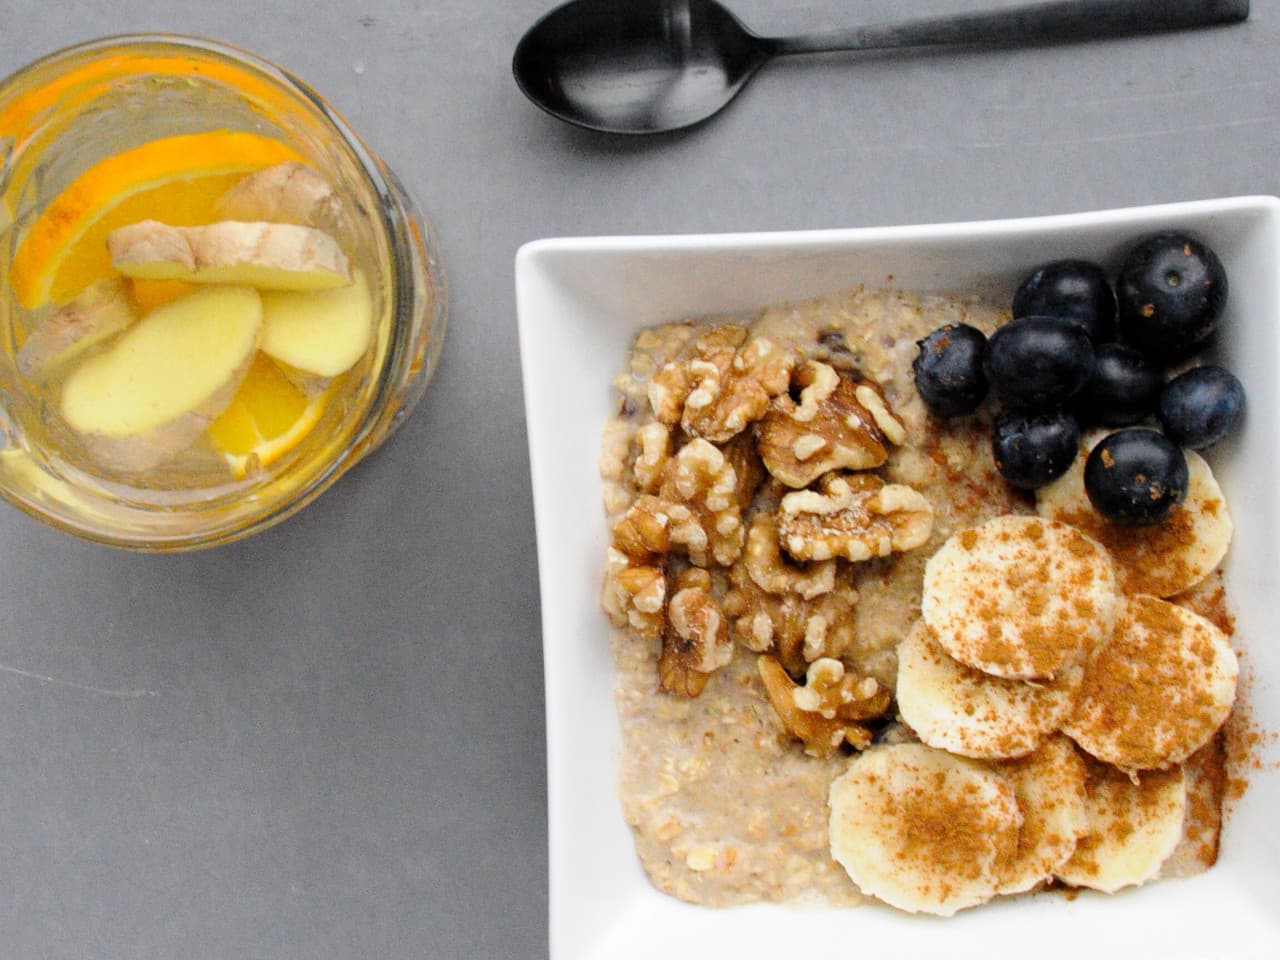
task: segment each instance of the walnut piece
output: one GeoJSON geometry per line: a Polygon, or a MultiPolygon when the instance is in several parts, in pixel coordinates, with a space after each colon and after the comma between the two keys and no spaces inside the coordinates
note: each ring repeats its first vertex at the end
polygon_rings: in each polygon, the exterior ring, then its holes
{"type": "Polygon", "coordinates": [[[780,548],[775,518],[769,513],[758,513],[752,518],[742,559],[751,580],[764,591],[775,594],[795,593],[807,600],[832,591],[835,585],[836,560],[829,560],[806,564],[792,562],[784,556],[780,548]]]}
{"type": "MultiPolygon", "coordinates": [[[[655,453],[654,464],[663,456],[659,493],[641,493],[612,525],[602,603],[612,622],[640,639],[664,638],[664,656],[672,628],[674,638],[685,644],[701,643],[701,628],[688,606],[693,600],[692,593],[677,604],[674,596],[668,605],[668,564],[670,555],[684,553],[693,565],[732,564],[740,554],[745,538],[736,471],[722,450],[701,439],[689,442],[673,457],[655,453]]],[[[709,673],[711,661],[691,659],[685,650],[678,660],[695,671],[709,673]]],[[[715,650],[732,649],[727,623],[716,606],[716,617],[724,642],[715,650]]],[[[670,449],[655,432],[647,447],[651,452],[670,449]]],[[[706,600],[714,604],[708,579],[706,600]]],[[[641,440],[641,458],[647,443],[641,440]]]]}
{"type": "Polygon", "coordinates": [[[635,432],[633,441],[636,451],[632,472],[636,489],[646,493],[656,493],[660,487],[665,467],[671,458],[672,442],[670,429],[660,422],[651,422],[639,428],[635,432]]]}
{"type": "Polygon", "coordinates": [[[740,509],[745,512],[754,502],[757,492],[769,476],[757,452],[754,437],[748,432],[744,432],[720,447],[730,465],[734,468],[736,479],[735,497],[740,509]]]}
{"type": "Polygon", "coordinates": [[[638,561],[612,546],[607,553],[605,584],[601,603],[615,627],[625,628],[638,639],[656,639],[662,635],[666,620],[665,614],[667,590],[665,562],[647,563],[638,561]]]}
{"type": "Polygon", "coordinates": [[[786,393],[775,398],[756,428],[760,453],[769,473],[791,488],[803,488],[830,471],[841,469],[863,470],[878,467],[887,460],[889,446],[904,443],[907,433],[878,388],[835,370],[831,365],[811,360],[794,370],[791,387],[799,390],[799,402],[786,393]]]}
{"type": "Polygon", "coordinates": [[[668,504],[655,496],[642,494],[615,522],[611,531],[612,546],[629,558],[644,563],[669,551],[671,541],[672,519],[668,504]]]}
{"type": "Polygon", "coordinates": [[[774,657],[762,656],[757,659],[757,668],[769,699],[785,730],[804,744],[804,753],[816,757],[831,756],[844,742],[861,751],[870,745],[873,735],[865,722],[882,716],[889,708],[891,696],[875,679],[848,672],[842,662],[833,658],[821,658],[809,665],[804,686],[798,685],[774,657]]]}
{"type": "Polygon", "coordinates": [[[740,326],[727,325],[713,329],[697,341],[693,358],[666,363],[649,381],[648,396],[657,420],[669,426],[680,425],[688,435],[719,443],[727,442],[767,412],[771,398],[787,390],[794,358],[790,352],[761,337],[747,341],[747,330],[740,326]]]}
{"type": "Polygon", "coordinates": [[[696,439],[686,444],[665,466],[659,497],[673,524],[669,536],[670,549],[681,549],[696,566],[705,566],[714,563],[727,566],[735,561],[741,552],[745,538],[735,469],[721,450],[706,440],[696,439]]]}
{"type": "Polygon", "coordinates": [[[708,571],[689,567],[676,578],[667,610],[667,626],[663,633],[662,651],[658,663],[659,686],[665,691],[690,697],[699,696],[712,672],[730,663],[734,648],[729,635],[728,624],[712,592],[712,580],[708,571]]]}
{"type": "MultiPolygon", "coordinates": [[[[859,597],[848,572],[843,573],[830,564],[832,586],[807,598],[797,587],[802,585],[811,592],[826,587],[821,574],[814,576],[812,564],[808,568],[782,563],[775,569],[765,571],[769,587],[786,587],[783,592],[772,592],[755,581],[746,551],[730,572],[731,587],[724,596],[724,612],[730,619],[731,633],[736,642],[754,652],[773,652],[787,670],[797,675],[803,673],[810,662],[825,656],[840,656],[854,641],[854,608],[859,597]],[[796,575],[788,587],[785,578],[792,570],[796,575]]],[[[772,518],[765,514],[753,519],[753,534],[763,538],[765,530],[772,532],[772,518]]]]}
{"type": "Polygon", "coordinates": [[[705,566],[714,563],[728,566],[740,555],[745,538],[739,504],[736,472],[722,451],[706,441],[694,439],[664,464],[659,494],[641,494],[619,518],[612,528],[612,545],[628,557],[643,564],[670,552],[685,553],[694,565],[705,566]]]}
{"type": "Polygon", "coordinates": [[[924,544],[932,533],[933,513],[931,504],[922,494],[907,485],[887,484],[872,475],[843,476],[832,474],[823,478],[819,491],[806,490],[790,493],[783,497],[778,510],[778,531],[782,547],[796,560],[815,561],[839,557],[856,562],[916,548],[924,544]]]}
{"type": "Polygon", "coordinates": [[[607,554],[605,583],[602,604],[615,626],[628,628],[632,635],[642,639],[655,639],[661,636],[666,621],[667,577],[667,553],[670,548],[673,530],[679,532],[698,525],[686,507],[675,508],[652,495],[642,495],[615,521],[611,533],[612,542],[607,554]]]}

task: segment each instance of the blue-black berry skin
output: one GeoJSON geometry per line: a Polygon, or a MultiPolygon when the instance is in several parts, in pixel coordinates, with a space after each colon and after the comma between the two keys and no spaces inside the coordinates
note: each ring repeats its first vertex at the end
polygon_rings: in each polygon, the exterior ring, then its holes
{"type": "Polygon", "coordinates": [[[1013,411],[1004,413],[997,419],[993,433],[992,450],[997,469],[1005,480],[1012,485],[1024,489],[1037,489],[1065,473],[1079,452],[1079,430],[1076,420],[1067,412],[1027,413],[1013,411]]]}
{"type": "Polygon", "coordinates": [[[1134,425],[1154,414],[1163,384],[1163,369],[1132,347],[1117,343],[1107,343],[1095,348],[1096,361],[1093,373],[1075,400],[1074,407],[1081,422],[1116,427],[1134,425]]]}
{"type": "Polygon", "coordinates": [[[1062,405],[1079,391],[1092,375],[1095,359],[1092,343],[1081,326],[1050,317],[1021,317],[1013,320],[998,329],[989,341],[985,365],[986,375],[997,395],[1007,407],[1028,411],[1047,411],[1062,405]]]}
{"type": "Polygon", "coordinates": [[[917,343],[918,351],[913,367],[917,392],[933,414],[947,419],[973,413],[988,394],[988,382],[982,366],[988,340],[982,332],[967,324],[949,324],[935,330],[917,343]]]}
{"type": "Polygon", "coordinates": [[[1228,295],[1227,274],[1219,258],[1208,246],[1184,233],[1166,233],[1149,238],[1138,244],[1127,256],[1120,271],[1116,287],[1119,308],[1118,321],[1121,339],[1152,357],[1174,360],[1189,356],[1207,344],[1217,329],[1228,295]]]}
{"type": "Polygon", "coordinates": [[[1012,307],[1014,317],[1033,316],[1052,316],[1080,324],[1086,330],[1095,346],[1115,338],[1116,298],[1107,275],[1101,266],[1093,262],[1079,259],[1063,259],[1040,265],[1025,279],[1015,294],[1012,307]]]}
{"type": "Polygon", "coordinates": [[[1176,443],[1194,449],[1202,449],[1216,443],[1233,431],[1243,416],[1245,404],[1245,392],[1242,384],[1234,375],[1221,367],[1207,365],[1193,368],[1167,383],[1159,396],[1158,417],[1165,434],[1176,443]]]}
{"type": "Polygon", "coordinates": [[[1189,480],[1188,468],[1182,449],[1158,431],[1144,428],[1127,428],[1105,436],[1091,451],[1086,461],[1084,473],[1084,487],[1089,500],[1103,516],[1115,523],[1134,526],[1154,525],[1165,520],[1184,500],[1189,480]]]}

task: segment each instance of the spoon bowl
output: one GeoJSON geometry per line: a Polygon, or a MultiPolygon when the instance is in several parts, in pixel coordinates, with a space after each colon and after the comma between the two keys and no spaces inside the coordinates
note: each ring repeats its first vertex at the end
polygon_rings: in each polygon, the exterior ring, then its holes
{"type": "Polygon", "coordinates": [[[751,33],[726,9],[712,0],[669,0],[620,3],[609,0],[575,0],[551,11],[534,25],[517,45],[512,66],[518,86],[534,103],[560,119],[595,130],[623,133],[649,133],[674,130],[696,124],[725,105],[772,55],[767,42],[751,33]]]}
{"type": "Polygon", "coordinates": [[[557,118],[582,127],[611,133],[648,134],[680,129],[701,122],[725,107],[765,63],[777,55],[938,45],[1038,43],[1102,38],[1235,22],[1248,18],[1249,0],[1063,0],[972,14],[961,14],[898,24],[871,25],[827,33],[778,38],[756,36],[716,0],[570,0],[536,22],[516,46],[512,72],[519,87],[531,101],[557,118]]]}

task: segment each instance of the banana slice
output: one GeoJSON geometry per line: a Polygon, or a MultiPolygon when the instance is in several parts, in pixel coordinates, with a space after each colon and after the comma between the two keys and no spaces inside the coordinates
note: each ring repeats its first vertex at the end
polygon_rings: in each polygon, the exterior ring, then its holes
{"type": "Polygon", "coordinates": [[[1066,525],[1032,516],[1001,516],[953,535],[926,563],[921,613],[941,645],[954,659],[990,674],[1011,679],[1050,679],[1068,666],[1082,661],[1110,631],[1115,599],[1115,573],[1107,552],[1088,536],[1066,525]]]}
{"type": "Polygon", "coordinates": [[[1012,786],[985,766],[917,743],[874,747],[857,756],[830,787],[830,838],[832,854],[862,891],[902,910],[948,916],[991,899],[998,889],[1002,865],[1015,854],[1022,818],[1012,786]]]}
{"type": "Polygon", "coordinates": [[[1086,666],[1086,674],[1075,712],[1061,728],[1087,752],[1126,771],[1162,769],[1181,762],[1211,738],[1231,713],[1238,679],[1238,662],[1225,634],[1208,620],[1184,608],[1155,597],[1138,595],[1122,602],[1111,641],[1096,651],[1086,666]]]}
{"type": "Polygon", "coordinates": [[[1181,839],[1187,804],[1187,791],[1182,768],[1145,772],[1137,784],[1120,771],[1102,764],[1090,763],[1086,786],[1086,829],[1070,859],[1055,872],[1059,879],[1069,884],[1112,893],[1124,887],[1141,884],[1155,877],[1181,839]]]}
{"type": "Polygon", "coordinates": [[[1071,714],[1084,674],[1082,664],[1064,667],[1053,681],[1033,682],[995,677],[957,662],[936,642],[925,623],[919,620],[898,648],[897,698],[900,715],[925,744],[967,757],[989,759],[1017,757],[1029,753],[1071,714]]]}
{"type": "Polygon", "coordinates": [[[1066,736],[1056,735],[1044,741],[1037,750],[1023,758],[1001,762],[994,769],[1012,785],[1024,819],[1016,854],[1002,871],[999,894],[1014,894],[1027,891],[1047,880],[1072,857],[1079,837],[1086,833],[1086,764],[1066,736]]]}
{"type": "Polygon", "coordinates": [[[1113,554],[1122,590],[1168,598],[1202,581],[1224,558],[1233,534],[1233,526],[1223,494],[1207,462],[1193,450],[1184,450],[1190,476],[1184,503],[1163,523],[1147,527],[1122,526],[1107,521],[1092,506],[1084,490],[1083,473],[1087,453],[1107,434],[1098,430],[1084,437],[1081,453],[1066,474],[1037,492],[1037,511],[1041,516],[1075,526],[1101,543],[1113,554]]]}

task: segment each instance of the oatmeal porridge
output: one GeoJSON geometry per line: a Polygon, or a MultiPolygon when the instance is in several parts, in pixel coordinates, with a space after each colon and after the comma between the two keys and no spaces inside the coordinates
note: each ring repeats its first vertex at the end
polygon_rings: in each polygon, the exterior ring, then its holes
{"type": "MultiPolygon", "coordinates": [[[[761,900],[851,907],[872,895],[902,907],[862,869],[887,831],[923,831],[946,810],[932,793],[906,822],[901,798],[876,794],[888,774],[877,767],[908,757],[911,774],[984,796],[985,840],[969,849],[954,829],[928,855],[985,865],[968,885],[987,896],[941,895],[945,912],[1042,885],[1055,876],[1086,887],[1103,872],[1074,840],[1063,850],[1053,813],[1034,801],[1067,768],[1079,799],[1077,821],[1140,802],[1152,808],[1168,794],[1170,814],[1152,818],[1151,835],[1177,828],[1176,850],[1160,855],[1162,875],[1196,873],[1215,858],[1222,786],[1221,717],[1207,709],[1208,736],[1191,738],[1176,762],[1138,763],[1174,771],[1140,778],[1154,799],[1128,796],[1137,783],[1077,751],[1088,719],[1073,715],[1072,741],[1059,732],[1087,684],[1084,659],[1119,616],[1124,580],[1167,573],[1154,608],[1131,616],[1164,622],[1168,605],[1207,625],[1215,643],[1230,631],[1215,551],[1175,550],[1165,562],[1148,563],[1158,542],[1113,559],[1106,523],[1081,520],[1080,465],[1037,497],[1004,483],[991,453],[992,409],[949,422],[931,416],[913,382],[917,342],[946,324],[964,324],[991,335],[1010,313],[976,299],[860,289],[847,294],[766,309],[758,317],[694,320],[650,328],[637,337],[617,383],[618,413],[606,428],[600,463],[611,534],[603,602],[612,623],[622,741],[619,792],[640,860],[656,888],[687,901],[718,907],[761,900]],[[994,606],[973,610],[980,577],[1053,583],[1058,567],[1031,576],[1015,570],[1058,556],[1077,560],[1094,592],[1066,586],[1045,615],[1066,636],[1057,606],[1072,606],[1077,646],[1052,658],[1015,612],[1045,601],[1014,596],[1008,615],[994,606]],[[1001,635],[999,645],[969,637],[987,660],[936,646],[937,618],[947,614],[1001,635]],[[979,569],[1001,551],[981,545],[1011,523],[1037,543],[1054,537],[1054,549],[1010,555],[1007,571],[979,569]],[[947,721],[997,702],[1000,739],[947,721]],[[958,553],[952,570],[931,557],[958,553]]],[[[1210,475],[1187,504],[1187,514],[1226,509],[1210,475]]]]}

